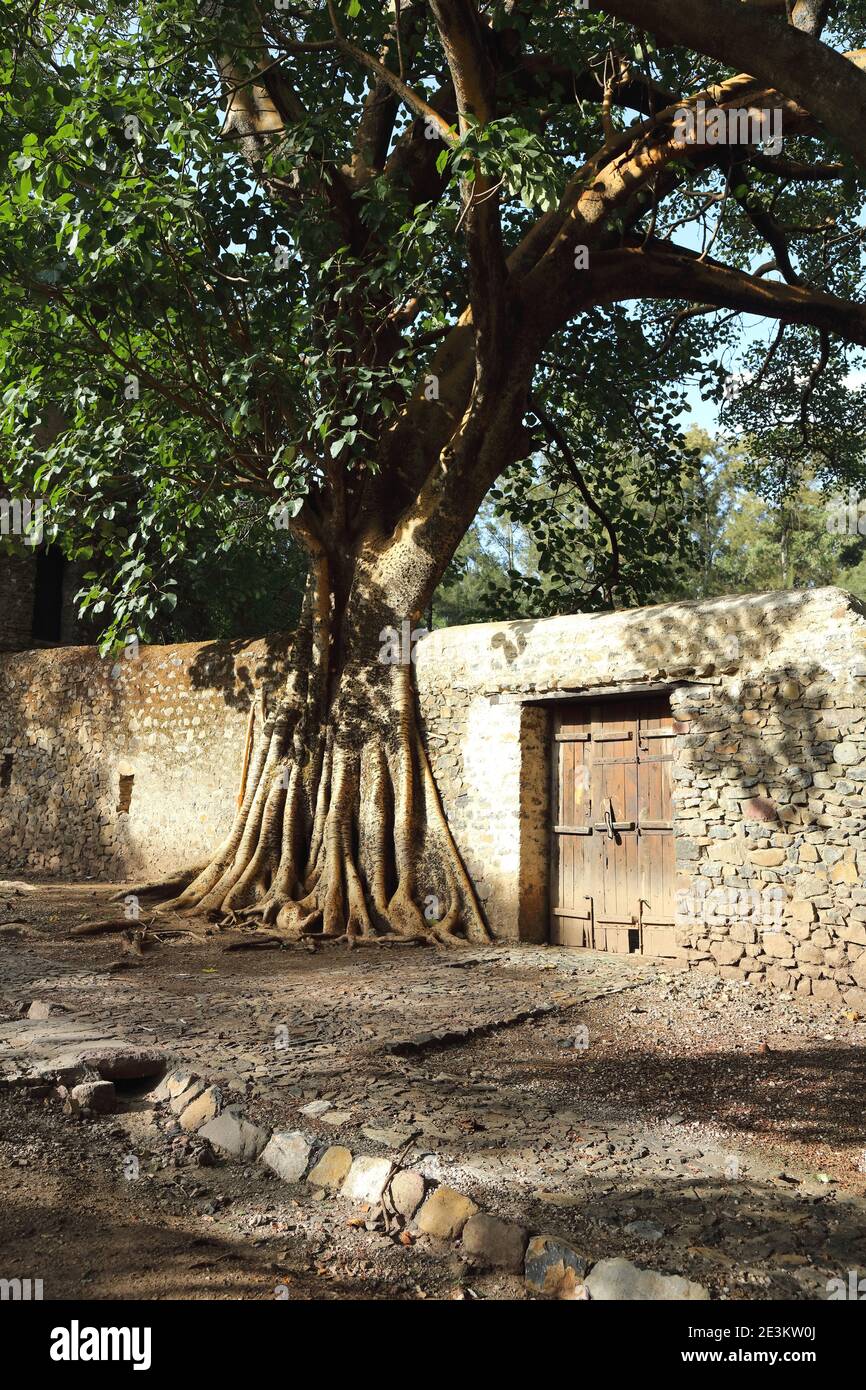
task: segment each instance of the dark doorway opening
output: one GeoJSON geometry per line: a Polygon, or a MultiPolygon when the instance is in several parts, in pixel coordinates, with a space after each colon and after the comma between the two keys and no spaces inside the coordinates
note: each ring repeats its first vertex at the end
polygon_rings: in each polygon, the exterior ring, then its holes
{"type": "Polygon", "coordinates": [[[134,781],[134,774],[130,775],[126,775],[120,774],[119,787],[118,812],[124,814],[129,812],[131,803],[134,781]]]}
{"type": "Polygon", "coordinates": [[[57,546],[49,546],[38,551],[36,557],[33,621],[33,640],[57,644],[61,641],[64,576],[67,561],[57,546]]]}

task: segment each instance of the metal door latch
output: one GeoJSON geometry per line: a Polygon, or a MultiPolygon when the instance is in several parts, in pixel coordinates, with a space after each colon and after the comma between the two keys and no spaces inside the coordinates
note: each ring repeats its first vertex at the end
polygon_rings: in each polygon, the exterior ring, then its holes
{"type": "Polygon", "coordinates": [[[635,826],[634,821],[615,821],[612,801],[609,801],[608,806],[604,813],[603,822],[595,823],[593,829],[600,831],[606,831],[608,838],[616,843],[616,832],[633,830],[635,826]]]}

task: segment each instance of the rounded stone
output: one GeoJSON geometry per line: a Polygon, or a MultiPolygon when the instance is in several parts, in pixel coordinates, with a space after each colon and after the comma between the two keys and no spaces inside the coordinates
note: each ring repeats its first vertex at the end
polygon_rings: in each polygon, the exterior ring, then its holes
{"type": "Polygon", "coordinates": [[[390,1194],[394,1209],[407,1220],[414,1216],[424,1198],[425,1188],[425,1181],[423,1175],[416,1171],[407,1169],[397,1173],[391,1183],[390,1194]]]}
{"type": "Polygon", "coordinates": [[[483,1213],[478,1213],[470,1218],[463,1229],[462,1244],[464,1253],[478,1263],[519,1273],[523,1268],[525,1251],[527,1243],[527,1233],[525,1229],[517,1225],[483,1213]]]}
{"type": "Polygon", "coordinates": [[[71,1097],[79,1107],[99,1113],[110,1113],[114,1110],[116,1102],[116,1094],[113,1082],[105,1080],[80,1083],[71,1089],[71,1097]]]}
{"type": "Polygon", "coordinates": [[[470,1199],[446,1186],[436,1188],[420,1210],[417,1223],[419,1230],[424,1233],[440,1239],[456,1239],[471,1216],[477,1214],[478,1208],[470,1199]]]}

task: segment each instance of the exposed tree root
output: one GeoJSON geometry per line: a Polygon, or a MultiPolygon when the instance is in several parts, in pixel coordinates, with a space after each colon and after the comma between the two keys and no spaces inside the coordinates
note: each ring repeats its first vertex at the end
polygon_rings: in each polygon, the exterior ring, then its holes
{"type": "Polygon", "coordinates": [[[122,918],[116,919],[112,918],[81,924],[70,929],[69,936],[75,938],[122,932],[130,928],[133,924],[130,919],[122,918]]]}
{"type": "Polygon", "coordinates": [[[207,866],[208,860],[180,871],[171,876],[143,883],[124,886],[111,896],[110,901],[117,902],[122,901],[129,895],[139,897],[160,896],[164,897],[170,893],[185,889],[207,866]]]}
{"type": "Polygon", "coordinates": [[[392,939],[453,945],[491,941],[474,891],[447,822],[417,722],[410,669],[394,667],[378,673],[375,682],[357,676],[349,698],[333,700],[325,723],[317,722],[309,708],[287,696],[264,722],[247,776],[245,796],[228,837],[212,859],[182,891],[155,910],[207,915],[224,926],[258,923],[273,944],[312,937],[363,944],[392,939]]]}

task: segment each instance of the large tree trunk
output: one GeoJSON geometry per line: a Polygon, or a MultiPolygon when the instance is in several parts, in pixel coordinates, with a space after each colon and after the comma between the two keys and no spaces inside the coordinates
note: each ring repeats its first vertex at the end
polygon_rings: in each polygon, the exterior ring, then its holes
{"type": "Polygon", "coordinates": [[[419,390],[400,429],[385,432],[377,468],[348,502],[346,476],[334,465],[327,496],[296,519],[297,534],[310,551],[310,577],[287,687],[265,716],[243,802],[230,834],[207,867],[170,906],[217,913],[226,921],[257,920],[280,934],[373,939],[384,933],[449,942],[490,940],[490,933],[446,819],[422,737],[410,652],[403,651],[403,633],[418,628],[438,582],[495,477],[531,444],[521,427],[531,373],[532,345],[512,350],[503,369],[474,381],[465,328],[459,330],[459,351],[442,349],[433,362],[442,393],[432,406],[419,390]]]}
{"type": "Polygon", "coordinates": [[[429,565],[401,566],[403,581],[395,586],[392,557],[381,569],[382,552],[349,563],[335,552],[314,562],[286,688],[263,716],[243,800],[230,833],[205,870],[166,908],[217,913],[226,921],[255,920],[292,938],[316,932],[327,937],[373,938],[383,933],[448,942],[489,940],[489,932],[444,814],[421,733],[414,684],[414,662],[403,638],[415,628],[430,598],[429,565]]]}

